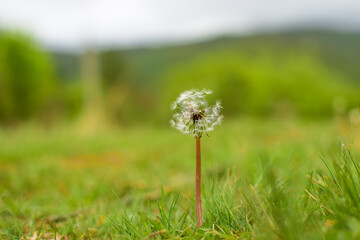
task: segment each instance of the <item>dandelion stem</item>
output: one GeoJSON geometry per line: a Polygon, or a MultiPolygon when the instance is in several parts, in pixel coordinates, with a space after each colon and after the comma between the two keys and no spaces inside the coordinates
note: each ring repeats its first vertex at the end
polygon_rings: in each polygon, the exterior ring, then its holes
{"type": "Polygon", "coordinates": [[[200,136],[196,136],[196,209],[197,223],[197,227],[199,228],[202,226],[203,222],[202,216],[201,199],[201,157],[200,140],[200,136]]]}

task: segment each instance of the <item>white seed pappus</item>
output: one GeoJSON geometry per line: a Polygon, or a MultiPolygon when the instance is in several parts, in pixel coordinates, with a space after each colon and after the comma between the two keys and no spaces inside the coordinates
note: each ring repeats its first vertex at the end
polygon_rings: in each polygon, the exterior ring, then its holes
{"type": "Polygon", "coordinates": [[[189,90],[181,93],[177,100],[172,103],[171,108],[175,112],[172,119],[170,121],[170,125],[180,131],[184,134],[188,134],[197,137],[201,137],[202,135],[214,130],[214,127],[220,124],[223,117],[220,113],[222,107],[219,100],[215,105],[209,106],[206,100],[206,95],[212,94],[212,91],[204,89],[200,91],[196,90],[189,90]]]}

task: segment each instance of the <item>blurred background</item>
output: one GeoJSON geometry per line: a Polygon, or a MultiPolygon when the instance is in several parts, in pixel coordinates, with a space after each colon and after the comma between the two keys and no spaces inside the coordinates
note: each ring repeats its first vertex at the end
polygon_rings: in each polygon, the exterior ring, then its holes
{"type": "Polygon", "coordinates": [[[213,88],[213,98],[222,100],[225,117],[248,116],[266,118],[270,117],[291,118],[327,118],[352,112],[354,116],[359,114],[356,108],[360,102],[360,14],[360,2],[353,0],[337,0],[329,2],[324,0],[282,1],[273,2],[262,0],[250,2],[230,0],[222,1],[125,1],[105,0],[53,1],[35,0],[30,3],[24,0],[0,1],[0,124],[4,127],[15,127],[29,121],[47,127],[55,126],[60,123],[77,121],[85,128],[91,129],[100,126],[125,126],[148,123],[168,126],[170,104],[182,91],[192,88],[213,88]]]}

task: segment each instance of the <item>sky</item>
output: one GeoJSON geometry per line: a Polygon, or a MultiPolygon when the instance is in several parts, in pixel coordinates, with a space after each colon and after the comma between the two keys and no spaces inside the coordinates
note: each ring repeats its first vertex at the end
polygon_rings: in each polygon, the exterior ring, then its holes
{"type": "Polygon", "coordinates": [[[360,0],[220,0],[30,0],[0,0],[0,29],[10,29],[24,31],[34,36],[37,40],[50,47],[67,48],[81,47],[87,44],[130,46],[196,40],[224,34],[250,34],[263,29],[278,29],[301,25],[312,26],[318,25],[346,29],[360,29],[360,0]]]}

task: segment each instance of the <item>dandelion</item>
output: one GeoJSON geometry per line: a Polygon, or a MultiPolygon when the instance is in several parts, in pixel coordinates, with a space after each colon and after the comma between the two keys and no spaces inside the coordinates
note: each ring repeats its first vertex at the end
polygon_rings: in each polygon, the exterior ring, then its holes
{"type": "Polygon", "coordinates": [[[214,127],[220,124],[223,117],[220,113],[221,105],[218,100],[215,105],[209,106],[205,98],[207,95],[212,94],[212,91],[204,89],[200,91],[196,90],[191,90],[183,92],[171,106],[171,109],[175,111],[173,117],[170,121],[170,125],[185,134],[194,136],[196,140],[196,205],[197,225],[199,229],[203,223],[201,205],[201,162],[200,139],[202,135],[214,130],[214,127]]]}

